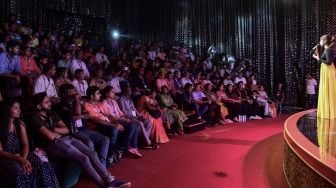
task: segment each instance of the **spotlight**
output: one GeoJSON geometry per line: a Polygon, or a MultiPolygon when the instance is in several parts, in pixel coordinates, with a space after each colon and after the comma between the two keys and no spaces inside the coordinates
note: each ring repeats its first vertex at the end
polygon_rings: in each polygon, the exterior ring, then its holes
{"type": "Polygon", "coordinates": [[[112,31],[112,38],[114,39],[118,39],[120,36],[119,32],[117,30],[113,30],[115,31],[112,31]]]}

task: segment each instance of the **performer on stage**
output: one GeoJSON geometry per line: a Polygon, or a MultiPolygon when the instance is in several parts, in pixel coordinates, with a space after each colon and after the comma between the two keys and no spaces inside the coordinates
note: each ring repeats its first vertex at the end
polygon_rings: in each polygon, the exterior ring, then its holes
{"type": "Polygon", "coordinates": [[[323,35],[320,39],[320,46],[324,48],[323,52],[321,56],[320,56],[314,52],[313,57],[321,63],[320,76],[319,93],[318,98],[317,117],[322,118],[332,119],[336,119],[336,83],[335,85],[336,79],[336,72],[334,62],[333,64],[334,59],[333,48],[331,44],[333,38],[329,35],[323,35]]]}

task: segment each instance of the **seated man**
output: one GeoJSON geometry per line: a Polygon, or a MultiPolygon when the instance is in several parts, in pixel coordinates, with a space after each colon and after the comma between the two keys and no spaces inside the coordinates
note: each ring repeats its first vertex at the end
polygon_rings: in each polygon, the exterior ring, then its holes
{"type": "Polygon", "coordinates": [[[34,89],[34,94],[44,92],[46,93],[48,97],[50,97],[53,103],[58,103],[59,101],[59,100],[55,84],[53,78],[55,76],[56,70],[56,66],[52,63],[48,63],[44,65],[43,74],[40,75],[35,82],[34,89]]]}
{"type": "MultiPolygon", "coordinates": [[[[200,96],[200,101],[199,99],[198,101],[199,97],[194,97],[198,93],[194,93],[192,84],[186,84],[185,87],[185,91],[183,94],[183,106],[189,110],[192,110],[196,112],[196,115],[197,119],[202,120],[202,116],[207,112],[208,108],[208,106],[204,104],[203,104],[202,100],[203,96],[206,97],[204,93],[202,94],[204,95],[200,96]]],[[[198,85],[198,86],[200,90],[200,85],[198,85]]]]}
{"type": "Polygon", "coordinates": [[[32,123],[31,125],[34,132],[37,145],[45,149],[49,154],[57,156],[63,158],[75,161],[81,166],[86,175],[94,181],[98,186],[103,187],[123,187],[123,188],[132,186],[130,182],[122,182],[115,179],[106,169],[100,162],[98,158],[97,153],[93,151],[77,139],[69,136],[69,130],[64,123],[59,117],[56,113],[51,110],[51,103],[50,99],[45,92],[41,92],[43,93],[38,93],[33,96],[33,103],[36,110],[31,119],[32,123]]]}
{"type": "Polygon", "coordinates": [[[82,106],[81,96],[77,94],[75,89],[73,85],[69,84],[64,84],[60,86],[61,103],[58,106],[58,113],[64,122],[70,127],[71,135],[76,138],[80,140],[92,150],[95,150],[95,146],[98,146],[99,151],[97,152],[100,159],[103,165],[106,166],[106,161],[108,152],[109,142],[109,138],[98,132],[93,130],[88,129],[87,125],[87,121],[88,115],[83,113],[82,106]]]}
{"type": "MultiPolygon", "coordinates": [[[[97,130],[102,133],[109,137],[110,141],[108,159],[109,163],[117,162],[121,159],[123,152],[124,147],[116,153],[116,146],[118,135],[118,131],[124,131],[124,127],[117,121],[113,117],[106,108],[100,101],[101,95],[98,87],[93,86],[88,88],[87,93],[88,101],[84,105],[85,110],[89,112],[89,121],[97,125],[97,130]]],[[[126,126],[127,129],[125,135],[125,137],[129,139],[132,133],[126,126]]],[[[126,139],[122,142],[128,142],[126,139]]],[[[134,152],[135,156],[137,154],[134,152]]]]}
{"type": "Polygon", "coordinates": [[[8,90],[7,92],[6,90],[18,85],[21,83],[20,75],[21,69],[20,67],[19,56],[18,56],[20,49],[19,43],[18,43],[14,41],[9,41],[6,47],[6,52],[2,52],[0,55],[0,72],[1,88],[5,90],[5,94],[7,94],[8,90]]]}
{"type": "Polygon", "coordinates": [[[72,82],[72,84],[77,92],[80,96],[86,96],[86,92],[88,87],[88,83],[87,82],[84,78],[84,70],[82,69],[77,69],[75,72],[75,77],[72,82]]]}
{"type": "Polygon", "coordinates": [[[119,106],[125,117],[126,117],[137,123],[140,135],[141,138],[145,145],[145,147],[150,148],[151,142],[150,137],[152,129],[152,125],[148,119],[147,120],[142,117],[136,109],[133,102],[131,98],[132,92],[131,88],[129,87],[125,87],[127,88],[122,89],[122,94],[118,101],[119,105],[119,106]]]}

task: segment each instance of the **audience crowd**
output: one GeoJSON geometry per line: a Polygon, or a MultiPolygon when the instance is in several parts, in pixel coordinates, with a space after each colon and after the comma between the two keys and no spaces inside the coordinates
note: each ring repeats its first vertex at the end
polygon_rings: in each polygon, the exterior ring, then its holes
{"type": "Polygon", "coordinates": [[[193,54],[189,48],[182,44],[170,46],[160,42],[142,42],[126,41],[110,48],[101,41],[85,33],[75,36],[69,36],[47,31],[40,25],[35,29],[19,23],[15,15],[11,15],[1,30],[0,57],[1,120],[0,133],[0,176],[8,178],[4,187],[67,187],[65,181],[57,173],[59,163],[55,162],[61,160],[73,162],[83,173],[100,187],[130,187],[130,182],[118,180],[108,172],[107,167],[114,166],[125,156],[142,159],[141,149],[159,149],[160,145],[168,142],[173,135],[184,135],[184,125],[200,122],[212,126],[275,117],[284,98],[284,91],[280,83],[273,96],[269,96],[266,88],[256,80],[252,64],[248,61],[241,61],[232,69],[224,63],[217,63],[206,57],[202,58],[193,54]]]}

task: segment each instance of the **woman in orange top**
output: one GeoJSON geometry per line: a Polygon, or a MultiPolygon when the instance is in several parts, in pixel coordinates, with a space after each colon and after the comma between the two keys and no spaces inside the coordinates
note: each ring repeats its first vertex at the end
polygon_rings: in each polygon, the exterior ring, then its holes
{"type": "Polygon", "coordinates": [[[153,99],[149,96],[154,95],[155,95],[155,91],[146,90],[146,95],[141,96],[138,102],[137,103],[137,109],[144,119],[149,119],[153,127],[152,129],[151,136],[152,141],[156,144],[164,143],[168,143],[169,139],[165,131],[161,117],[153,117],[150,113],[151,109],[153,111],[157,110],[158,111],[160,110],[159,107],[155,108],[153,99]]]}

